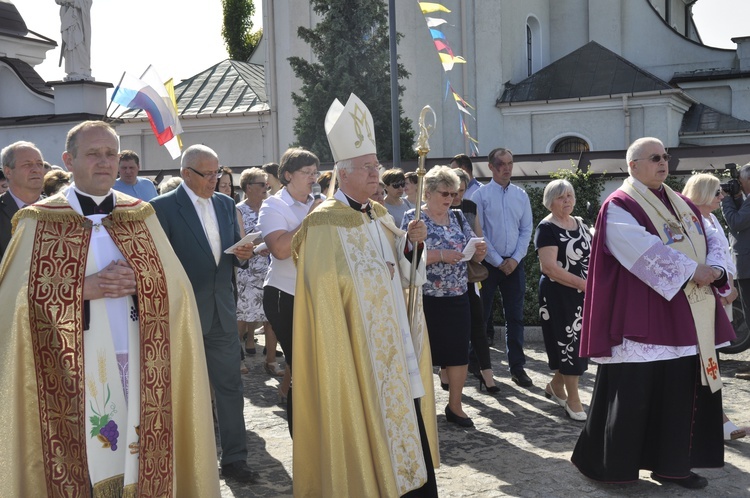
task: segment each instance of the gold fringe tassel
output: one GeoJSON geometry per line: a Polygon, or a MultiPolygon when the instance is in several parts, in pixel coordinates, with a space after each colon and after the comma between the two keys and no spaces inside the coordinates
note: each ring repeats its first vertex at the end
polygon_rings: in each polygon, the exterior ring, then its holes
{"type": "MultiPolygon", "coordinates": [[[[93,498],[123,498],[124,474],[119,474],[121,475],[114,476],[95,483],[93,487],[93,498]]],[[[131,495],[135,497],[135,494],[131,495]]]]}

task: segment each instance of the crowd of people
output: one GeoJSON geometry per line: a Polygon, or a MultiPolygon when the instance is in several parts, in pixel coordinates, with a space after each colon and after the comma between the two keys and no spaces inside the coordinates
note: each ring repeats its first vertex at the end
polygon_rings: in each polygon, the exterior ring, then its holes
{"type": "Polygon", "coordinates": [[[525,255],[531,245],[539,261],[538,309],[550,375],[543,394],[583,427],[571,459],[583,475],[602,482],[634,482],[643,468],[656,480],[695,489],[708,483],[690,469],[723,465],[723,442],[748,435],[723,413],[717,350],[735,337],[730,323],[733,300],[749,303],[750,164],[740,168],[737,179],[724,185],[712,174],[691,175],[680,195],[665,184],[670,158],[659,139],[637,139],[627,150],[628,178],[604,203],[593,229],[573,213],[577,195],[567,179],[548,182],[541,202],[549,213],[534,226],[529,195],[513,181],[513,152],[499,147],[488,153],[489,183],[479,183],[470,157],[457,154],[449,166],[433,166],[421,180],[417,174],[380,166],[368,107],[353,94],[346,103],[333,102],[324,123],[336,168],[321,176],[319,157],[302,147],[289,148],[276,163],[242,170],[237,177],[207,145],[188,146],[181,158],[180,175],[157,185],[140,175],[140,157],[121,147],[115,130],[101,121],[86,121],[69,130],[62,168],[49,166],[34,143],[19,141],[2,149],[0,189],[0,300],[12,325],[0,339],[0,385],[9,398],[0,407],[2,455],[0,494],[10,496],[145,494],[183,496],[219,496],[218,476],[252,484],[259,478],[248,465],[242,375],[256,375],[246,358],[257,354],[255,335],[263,333],[262,374],[278,379],[278,403],[286,408],[289,433],[293,440],[294,491],[297,496],[437,496],[438,420],[433,377],[448,394],[444,421],[469,430],[475,425],[463,407],[463,391],[470,373],[489,396],[500,392],[489,355],[494,338],[493,307],[497,301],[505,316],[505,351],[510,379],[521,388],[532,388],[524,352],[525,255]],[[598,365],[591,407],[583,405],[578,383],[592,362],[598,365]],[[715,213],[721,210],[729,228],[729,239],[715,213]],[[219,467],[212,420],[219,437],[219,467]]]}

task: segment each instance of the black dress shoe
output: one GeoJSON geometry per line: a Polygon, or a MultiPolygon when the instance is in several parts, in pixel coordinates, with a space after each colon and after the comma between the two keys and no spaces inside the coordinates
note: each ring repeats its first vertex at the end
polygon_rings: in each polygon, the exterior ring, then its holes
{"type": "Polygon", "coordinates": [[[228,464],[222,465],[222,475],[225,479],[230,478],[242,483],[255,484],[258,477],[256,473],[250,470],[245,461],[240,460],[240,461],[233,462],[228,464]]]}
{"type": "Polygon", "coordinates": [[[692,472],[686,478],[676,478],[660,476],[652,472],[650,477],[654,480],[661,483],[673,483],[688,489],[704,489],[708,484],[707,479],[692,472]]]}
{"type": "Polygon", "coordinates": [[[523,369],[521,369],[512,373],[511,376],[512,381],[516,383],[519,387],[531,387],[533,384],[533,382],[523,369]]]}
{"type": "Polygon", "coordinates": [[[468,417],[462,417],[452,412],[448,406],[446,406],[445,411],[446,418],[448,422],[454,423],[462,427],[467,427],[465,428],[474,427],[473,421],[468,417]]]}

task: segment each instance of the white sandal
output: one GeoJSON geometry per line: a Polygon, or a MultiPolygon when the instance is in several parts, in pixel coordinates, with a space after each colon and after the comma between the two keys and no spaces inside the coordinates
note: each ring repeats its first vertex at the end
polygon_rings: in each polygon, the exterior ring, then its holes
{"type": "Polygon", "coordinates": [[[727,420],[723,425],[724,437],[724,441],[730,441],[742,438],[747,435],[746,429],[737,427],[732,421],[727,420]]]}

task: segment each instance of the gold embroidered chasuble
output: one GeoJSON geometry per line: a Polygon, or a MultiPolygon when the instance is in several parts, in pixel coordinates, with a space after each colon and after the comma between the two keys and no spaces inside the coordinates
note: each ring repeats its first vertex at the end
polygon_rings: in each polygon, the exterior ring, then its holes
{"type": "MultiPolygon", "coordinates": [[[[217,463],[204,350],[192,287],[149,204],[117,192],[114,211],[97,226],[74,211],[62,193],[16,213],[14,235],[0,267],[0,313],[7,319],[9,330],[0,335],[0,439],[0,496],[42,496],[79,497],[92,496],[219,496],[217,463]],[[88,465],[97,465],[97,456],[89,453],[91,434],[86,432],[87,402],[87,372],[99,371],[97,354],[84,355],[84,337],[92,331],[83,331],[83,287],[91,230],[106,230],[135,273],[137,284],[139,351],[139,364],[140,385],[129,387],[140,391],[139,444],[121,447],[138,455],[137,485],[122,486],[122,476],[92,484],[88,465]]],[[[103,451],[114,451],[110,446],[103,446],[103,451]]]]}
{"type": "MultiPolygon", "coordinates": [[[[293,241],[292,253],[297,265],[294,322],[294,395],[294,496],[399,496],[424,484],[426,475],[401,329],[398,306],[405,312],[405,296],[400,284],[397,295],[393,290],[390,274],[379,244],[387,244],[396,255],[396,236],[388,229],[381,227],[382,238],[375,240],[365,227],[365,216],[337,200],[329,199],[306,218],[293,241]]],[[[437,432],[430,349],[423,314],[419,313],[419,322],[411,333],[424,395],[419,401],[428,437],[434,466],[439,466],[437,432]]],[[[378,223],[392,220],[383,206],[374,203],[373,213],[378,223]]],[[[399,283],[400,271],[396,264],[394,279],[399,283]]]]}

